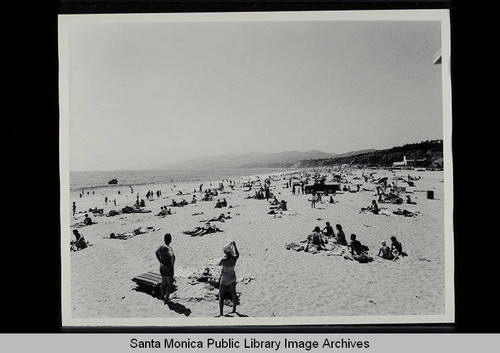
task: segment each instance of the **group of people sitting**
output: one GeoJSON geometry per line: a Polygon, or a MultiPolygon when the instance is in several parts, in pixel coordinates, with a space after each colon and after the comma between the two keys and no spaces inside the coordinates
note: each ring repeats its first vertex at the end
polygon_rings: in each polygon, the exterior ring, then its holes
{"type": "Polygon", "coordinates": [[[174,207],[182,207],[188,205],[188,202],[184,199],[183,199],[179,202],[178,202],[173,199],[172,198],[172,202],[171,206],[174,207]]]}
{"type": "Polygon", "coordinates": [[[276,214],[280,212],[281,211],[287,211],[287,202],[284,200],[283,199],[280,203],[275,197],[271,203],[271,204],[270,211],[269,210],[268,214],[276,214]]]}
{"type": "Polygon", "coordinates": [[[336,224],[337,233],[336,235],[333,228],[330,224],[330,222],[326,222],[326,226],[321,230],[319,226],[316,226],[311,234],[308,235],[307,239],[307,244],[305,250],[307,253],[312,247],[319,251],[322,250],[327,250],[324,244],[331,242],[335,244],[346,246],[348,245],[341,224],[336,224]]]}
{"type": "Polygon", "coordinates": [[[161,206],[161,210],[160,211],[157,215],[158,216],[163,216],[170,215],[172,214],[171,209],[168,209],[167,206],[161,206]]]}
{"type": "MultiPolygon", "coordinates": [[[[304,251],[309,252],[312,248],[316,251],[327,250],[326,244],[330,242],[334,244],[346,246],[349,250],[352,259],[363,263],[373,261],[373,258],[368,254],[369,248],[358,240],[356,234],[351,234],[350,239],[350,243],[347,242],[344,232],[340,224],[336,224],[337,233],[336,235],[333,228],[330,224],[330,222],[326,222],[326,226],[321,230],[319,226],[315,227],[313,232],[306,239],[307,244],[305,247],[304,251]]],[[[392,260],[396,260],[401,256],[408,256],[403,251],[401,242],[398,241],[395,236],[391,236],[391,247],[387,246],[385,241],[382,241],[382,246],[379,251],[378,256],[384,259],[392,260]]]]}
{"type": "Polygon", "coordinates": [[[391,189],[388,193],[384,192],[381,187],[377,187],[378,201],[378,202],[385,203],[402,204],[403,200],[397,193],[393,193],[391,189]]]}

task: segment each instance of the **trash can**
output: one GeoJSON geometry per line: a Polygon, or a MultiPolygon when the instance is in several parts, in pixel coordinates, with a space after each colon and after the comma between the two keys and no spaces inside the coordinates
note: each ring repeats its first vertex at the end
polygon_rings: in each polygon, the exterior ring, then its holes
{"type": "Polygon", "coordinates": [[[428,190],[427,193],[427,199],[434,199],[434,191],[430,190],[428,190]]]}

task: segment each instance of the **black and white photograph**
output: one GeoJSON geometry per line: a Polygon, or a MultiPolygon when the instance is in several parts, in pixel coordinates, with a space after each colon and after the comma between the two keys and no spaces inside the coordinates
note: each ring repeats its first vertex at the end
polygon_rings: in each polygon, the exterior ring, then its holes
{"type": "Polygon", "coordinates": [[[450,23],[448,10],[379,10],[371,11],[329,11],[58,15],[60,140],[61,292],[62,326],[218,326],[454,323],[453,172],[451,137],[450,23]]]}

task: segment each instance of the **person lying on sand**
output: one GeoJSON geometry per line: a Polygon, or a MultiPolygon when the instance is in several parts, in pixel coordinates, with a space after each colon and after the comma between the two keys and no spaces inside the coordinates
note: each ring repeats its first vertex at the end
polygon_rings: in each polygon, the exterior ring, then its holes
{"type": "Polygon", "coordinates": [[[73,251],[78,251],[86,248],[90,245],[85,239],[79,232],[77,229],[73,230],[73,234],[74,234],[76,239],[75,241],[71,241],[70,245],[70,249],[73,251]]]}
{"type": "Polygon", "coordinates": [[[231,313],[236,313],[237,302],[236,285],[237,280],[236,275],[234,268],[239,257],[239,253],[234,240],[229,243],[223,249],[225,256],[224,258],[220,260],[219,265],[222,266],[221,273],[219,288],[219,303],[220,315],[218,316],[223,316],[224,298],[227,289],[229,289],[231,293],[232,298],[233,308],[231,313]]]}
{"type": "Polygon", "coordinates": [[[217,221],[221,222],[225,222],[226,219],[230,219],[233,218],[229,215],[226,216],[224,213],[221,213],[218,217],[214,217],[210,219],[206,220],[202,220],[199,222],[203,222],[207,223],[217,221]]]}
{"type": "Polygon", "coordinates": [[[411,217],[416,216],[416,213],[409,211],[405,209],[401,210],[399,207],[396,211],[393,211],[393,214],[400,215],[402,215],[406,217],[411,217]]]}
{"type": "Polygon", "coordinates": [[[316,226],[314,230],[307,238],[307,245],[304,251],[308,252],[311,248],[314,248],[319,251],[322,250],[326,250],[325,246],[325,242],[319,226],[316,226]]]}
{"type": "Polygon", "coordinates": [[[124,206],[126,207],[122,208],[122,213],[149,213],[152,211],[150,210],[144,210],[135,208],[128,206],[124,206]]]}
{"type": "Polygon", "coordinates": [[[208,221],[204,227],[196,227],[194,230],[190,231],[183,231],[184,234],[187,234],[193,236],[202,236],[206,234],[218,232],[221,232],[221,230],[215,226],[211,225],[208,221]]]}
{"type": "Polygon", "coordinates": [[[373,260],[370,256],[368,256],[367,252],[369,249],[358,241],[355,234],[351,234],[351,242],[349,245],[349,247],[351,251],[352,258],[357,261],[362,263],[369,262],[373,260]]]}

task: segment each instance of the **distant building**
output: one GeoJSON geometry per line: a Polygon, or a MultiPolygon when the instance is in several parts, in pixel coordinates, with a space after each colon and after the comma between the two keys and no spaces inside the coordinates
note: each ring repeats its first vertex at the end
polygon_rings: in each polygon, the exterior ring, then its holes
{"type": "Polygon", "coordinates": [[[403,161],[399,162],[393,162],[393,167],[412,167],[420,165],[427,160],[425,159],[427,158],[415,159],[408,159],[405,155],[403,158],[403,161]]]}
{"type": "Polygon", "coordinates": [[[405,155],[403,158],[403,161],[399,162],[393,162],[393,166],[396,167],[409,166],[413,166],[414,162],[414,160],[413,159],[409,160],[405,155]]]}

